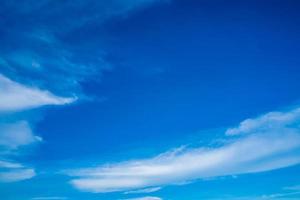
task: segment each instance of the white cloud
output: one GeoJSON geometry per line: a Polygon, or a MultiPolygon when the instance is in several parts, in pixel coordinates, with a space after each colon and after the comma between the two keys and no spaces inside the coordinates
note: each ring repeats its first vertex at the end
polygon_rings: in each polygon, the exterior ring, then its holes
{"type": "Polygon", "coordinates": [[[260,132],[267,131],[271,129],[279,128],[297,123],[300,124],[300,108],[298,108],[288,112],[271,112],[254,119],[247,119],[241,122],[238,127],[228,129],[226,132],[227,135],[235,135],[260,132]]]}
{"type": "Polygon", "coordinates": [[[36,175],[34,169],[28,168],[25,168],[21,169],[17,169],[11,170],[4,172],[0,172],[0,181],[3,182],[13,182],[20,181],[32,178],[33,177],[36,175]]]}
{"type": "Polygon", "coordinates": [[[223,145],[214,147],[205,147],[192,149],[178,150],[168,152],[149,159],[135,160],[120,163],[103,165],[103,166],[71,170],[66,173],[72,177],[71,184],[76,188],[83,191],[96,192],[104,192],[127,191],[140,189],[144,188],[161,186],[199,179],[238,174],[260,172],[291,166],[300,163],[300,124],[299,108],[287,112],[281,113],[269,113],[255,119],[249,119],[251,122],[251,128],[238,130],[240,134],[246,132],[249,134],[242,134],[238,137],[226,137],[223,145]]]}
{"type": "Polygon", "coordinates": [[[10,123],[0,123],[0,146],[4,149],[16,149],[21,146],[28,145],[42,140],[42,138],[33,134],[28,122],[24,121],[18,121],[20,122],[10,123]]]}
{"type": "Polygon", "coordinates": [[[22,165],[18,163],[14,163],[6,161],[0,160],[0,168],[13,168],[11,169],[18,168],[22,168],[23,166],[22,165]]]}
{"type": "Polygon", "coordinates": [[[26,167],[19,163],[12,162],[8,161],[0,160],[0,182],[12,182],[24,180],[29,179],[35,176],[35,170],[31,168],[26,167]]]}
{"type": "MultiPolygon", "coordinates": [[[[3,157],[6,157],[17,150],[22,146],[31,145],[42,140],[40,137],[34,135],[29,125],[26,121],[18,121],[20,122],[8,123],[0,123],[0,156],[1,154],[0,161],[0,182],[11,182],[20,181],[34,177],[36,174],[34,169],[27,167],[22,164],[12,161],[8,161],[3,157]]],[[[16,155],[18,154],[13,154],[16,155]]]]}
{"type": "Polygon", "coordinates": [[[26,86],[19,83],[15,82],[0,74],[0,111],[17,111],[34,108],[46,105],[60,105],[67,104],[71,103],[77,99],[73,97],[69,98],[60,97],[53,94],[46,90],[41,90],[37,88],[26,86]]]}
{"type": "Polygon", "coordinates": [[[126,199],[122,199],[125,200],[162,200],[162,198],[158,197],[149,196],[145,196],[145,197],[132,198],[126,199]]]}

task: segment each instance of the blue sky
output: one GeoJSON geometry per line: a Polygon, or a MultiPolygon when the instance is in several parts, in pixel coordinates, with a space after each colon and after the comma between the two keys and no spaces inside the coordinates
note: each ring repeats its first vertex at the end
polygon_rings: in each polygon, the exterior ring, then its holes
{"type": "Polygon", "coordinates": [[[293,0],[249,0],[241,1],[227,0],[77,0],[73,1],[45,0],[38,1],[28,0],[21,1],[2,0],[0,6],[0,198],[6,200],[204,200],[293,200],[300,199],[300,66],[299,50],[300,42],[300,2],[293,0]]]}

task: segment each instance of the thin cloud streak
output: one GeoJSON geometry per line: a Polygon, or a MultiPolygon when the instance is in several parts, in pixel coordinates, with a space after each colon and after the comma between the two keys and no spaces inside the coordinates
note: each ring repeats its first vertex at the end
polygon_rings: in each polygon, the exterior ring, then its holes
{"type": "Polygon", "coordinates": [[[162,188],[160,187],[150,187],[152,188],[148,188],[137,190],[130,191],[123,193],[126,194],[132,194],[147,193],[152,193],[160,190],[162,188]]]}
{"type": "Polygon", "coordinates": [[[163,199],[159,197],[150,196],[146,196],[144,197],[133,198],[123,199],[119,199],[122,200],[163,200],[163,199]]]}

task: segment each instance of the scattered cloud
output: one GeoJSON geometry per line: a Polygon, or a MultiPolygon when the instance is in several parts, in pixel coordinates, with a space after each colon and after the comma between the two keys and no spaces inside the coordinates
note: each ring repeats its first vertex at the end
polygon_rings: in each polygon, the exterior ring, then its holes
{"type": "MultiPolygon", "coordinates": [[[[261,172],[291,166],[300,163],[300,121],[299,108],[284,112],[276,112],[268,113],[257,118],[246,120],[251,122],[251,128],[243,129],[243,132],[239,131],[238,137],[226,136],[223,144],[219,146],[207,147],[202,147],[191,149],[181,149],[170,151],[149,159],[133,160],[119,163],[102,165],[102,166],[69,170],[66,174],[73,178],[70,183],[77,189],[84,191],[99,193],[136,190],[151,187],[156,187],[207,178],[230,175],[261,172]],[[248,134],[240,134],[245,132],[248,134]]],[[[238,131],[235,131],[235,136],[238,131]]]]}

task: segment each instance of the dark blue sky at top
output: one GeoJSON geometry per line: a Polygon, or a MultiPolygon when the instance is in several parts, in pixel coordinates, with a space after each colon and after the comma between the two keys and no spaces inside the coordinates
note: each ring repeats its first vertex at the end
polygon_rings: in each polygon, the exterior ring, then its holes
{"type": "MultiPolygon", "coordinates": [[[[81,166],[96,160],[98,165],[104,163],[108,160],[112,162],[123,161],[132,158],[149,157],[182,145],[195,145],[204,143],[223,134],[222,130],[237,124],[244,119],[289,106],[293,106],[299,104],[300,78],[300,2],[293,0],[246,0],[242,1],[202,0],[173,0],[166,3],[158,3],[121,16],[112,17],[102,22],[92,21],[79,27],[64,27],[64,16],[59,15],[48,18],[44,15],[32,14],[33,18],[15,18],[16,13],[0,13],[0,54],[8,55],[12,48],[23,49],[29,48],[40,50],[41,55],[57,56],[56,51],[22,39],[15,35],[15,30],[25,31],[48,27],[67,49],[73,53],[75,62],[99,66],[104,64],[108,66],[100,72],[79,80],[80,86],[72,88],[70,93],[80,91],[88,99],[63,107],[46,107],[35,129],[44,139],[43,144],[35,148],[35,152],[22,158],[27,162],[51,169],[69,162],[81,166]]],[[[180,196],[189,193],[191,200],[210,198],[211,194],[226,193],[241,196],[257,192],[261,194],[264,190],[255,188],[255,183],[262,189],[267,182],[268,187],[265,191],[275,192],[281,180],[294,184],[300,181],[298,177],[285,177],[286,173],[299,173],[299,167],[277,170],[271,180],[269,172],[253,175],[245,175],[238,179],[226,179],[218,181],[198,182],[191,186],[183,186],[179,189],[174,186],[167,187],[161,194],[174,193],[172,200],[177,200],[180,196]],[[243,187],[232,188],[236,181],[241,185],[253,184],[247,189],[243,187]],[[199,188],[203,188],[203,192],[197,192],[199,188]]],[[[60,75],[37,81],[43,87],[49,87],[59,94],[70,94],[64,90],[70,87],[59,83],[64,79],[65,71],[60,75]]],[[[119,199],[118,194],[101,194],[97,197],[92,194],[80,193],[59,182],[62,195],[74,195],[78,198],[102,199],[119,199]]],[[[86,12],[94,12],[91,7],[69,13],[62,13],[75,21],[86,12]]],[[[30,82],[26,77],[40,77],[20,67],[21,81],[30,82]]],[[[37,183],[24,187],[29,191],[38,190],[46,192],[37,183]]],[[[15,73],[3,68],[3,72],[10,77],[15,73]]],[[[42,179],[46,185],[54,190],[53,183],[42,179]]],[[[22,191],[23,183],[14,183],[16,188],[22,191]]],[[[6,186],[1,186],[10,191],[14,190],[6,186]]],[[[29,192],[26,197],[34,193],[29,192]]]]}

